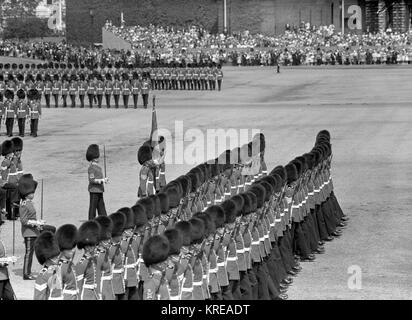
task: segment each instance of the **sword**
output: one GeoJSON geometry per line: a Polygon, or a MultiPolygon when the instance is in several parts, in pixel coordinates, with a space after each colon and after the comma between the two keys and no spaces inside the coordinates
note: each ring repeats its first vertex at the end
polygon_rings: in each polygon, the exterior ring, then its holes
{"type": "Polygon", "coordinates": [[[41,181],[41,220],[43,220],[43,199],[44,187],[43,178],[41,181]]]}

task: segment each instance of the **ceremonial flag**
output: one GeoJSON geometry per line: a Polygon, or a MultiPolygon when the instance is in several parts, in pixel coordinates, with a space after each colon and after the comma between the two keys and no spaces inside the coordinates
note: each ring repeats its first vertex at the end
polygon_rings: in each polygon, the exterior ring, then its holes
{"type": "Polygon", "coordinates": [[[155,100],[156,96],[154,94],[153,98],[152,117],[152,121],[150,137],[150,142],[153,150],[152,153],[152,157],[155,161],[159,159],[160,157],[159,139],[158,135],[158,131],[157,116],[155,106],[155,100]]]}

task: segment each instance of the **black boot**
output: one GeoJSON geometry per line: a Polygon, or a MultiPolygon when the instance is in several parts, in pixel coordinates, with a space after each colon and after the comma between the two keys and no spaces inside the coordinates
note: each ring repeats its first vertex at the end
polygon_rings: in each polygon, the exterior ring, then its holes
{"type": "Polygon", "coordinates": [[[26,251],[25,252],[23,270],[23,279],[26,280],[35,280],[35,278],[31,273],[32,262],[34,250],[34,243],[35,237],[25,237],[24,239],[26,251]]]}

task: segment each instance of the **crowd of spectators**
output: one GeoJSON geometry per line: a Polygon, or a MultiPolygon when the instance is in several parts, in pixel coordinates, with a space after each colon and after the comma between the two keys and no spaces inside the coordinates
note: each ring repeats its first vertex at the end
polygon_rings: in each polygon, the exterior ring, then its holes
{"type": "Polygon", "coordinates": [[[101,65],[132,64],[138,66],[196,66],[230,64],[237,66],[304,65],[342,65],[365,64],[412,64],[412,48],[411,44],[412,32],[399,33],[389,30],[376,33],[347,33],[343,35],[333,25],[316,27],[303,22],[298,26],[287,25],[283,34],[275,35],[253,34],[247,31],[239,33],[223,34],[212,34],[204,29],[196,26],[180,29],[150,25],[146,27],[140,26],[115,26],[108,20],[104,28],[131,43],[132,47],[131,51],[102,49],[101,47],[93,47],[89,48],[73,46],[66,43],[24,42],[0,41],[0,56],[11,56],[77,64],[83,64],[87,66],[101,65]]]}

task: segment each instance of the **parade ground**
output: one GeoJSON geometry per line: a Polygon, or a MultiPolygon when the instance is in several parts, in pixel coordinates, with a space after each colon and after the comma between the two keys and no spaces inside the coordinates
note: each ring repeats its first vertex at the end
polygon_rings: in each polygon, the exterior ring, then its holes
{"type": "MultiPolygon", "coordinates": [[[[325,245],[326,254],[316,256],[315,262],[301,262],[303,269],[297,276],[287,293],[291,299],[412,299],[412,243],[411,239],[412,215],[412,187],[410,182],[412,175],[412,100],[411,81],[412,67],[381,66],[361,67],[282,68],[279,75],[274,68],[248,68],[224,67],[223,91],[155,91],[158,126],[175,132],[175,121],[182,122],[184,130],[199,129],[204,133],[208,129],[259,129],[267,136],[265,157],[269,170],[280,164],[284,165],[295,157],[309,151],[313,146],[317,132],[323,129],[330,130],[333,149],[332,175],[335,192],[343,211],[351,218],[342,236],[325,245]],[[356,272],[357,280],[353,286],[353,277],[356,272]]],[[[41,180],[44,184],[44,220],[57,227],[68,222],[78,226],[87,219],[89,202],[87,172],[86,149],[92,142],[106,147],[108,184],[104,196],[108,214],[124,206],[131,206],[137,201],[138,175],[140,167],[137,161],[137,149],[149,136],[151,125],[151,95],[149,109],[82,109],[44,108],[39,125],[39,138],[24,137],[23,165],[26,173],[32,173],[39,184],[35,198],[39,219],[41,180]]],[[[33,299],[34,281],[22,281],[24,246],[20,230],[20,222],[16,220],[16,255],[20,257],[16,264],[10,266],[11,281],[18,299],[33,299]]],[[[169,181],[190,170],[195,165],[185,163],[166,165],[166,176],[169,181]]],[[[10,255],[12,250],[12,221],[2,226],[1,237],[10,255]]],[[[167,141],[167,153],[182,136],[173,133],[173,141],[167,141]]],[[[38,272],[41,267],[34,260],[33,271],[38,272]]],[[[3,123],[1,141],[6,139],[3,123]]]]}

